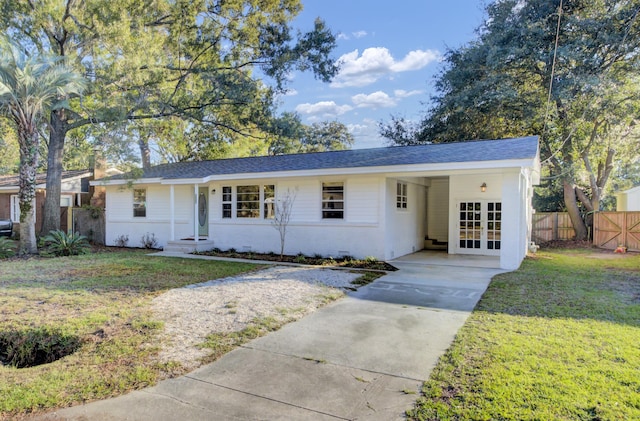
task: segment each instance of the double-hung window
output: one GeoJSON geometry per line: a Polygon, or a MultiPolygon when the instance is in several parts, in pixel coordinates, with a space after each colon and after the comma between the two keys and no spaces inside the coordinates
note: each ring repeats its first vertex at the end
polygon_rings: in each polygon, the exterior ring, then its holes
{"type": "Polygon", "coordinates": [[[146,217],[146,189],[133,189],[133,217],[146,217]]]}
{"type": "Polygon", "coordinates": [[[275,185],[263,185],[263,218],[268,219],[273,219],[275,216],[275,185]]]}
{"type": "Polygon", "coordinates": [[[222,218],[232,218],[232,186],[222,186],[222,218]]]}
{"type": "Polygon", "coordinates": [[[324,182],[322,185],[322,219],[344,219],[344,182],[324,182]]]}
{"type": "Polygon", "coordinates": [[[402,182],[398,182],[397,185],[397,198],[396,203],[397,209],[406,210],[408,202],[407,197],[408,197],[407,192],[407,183],[402,182]]]}
{"type": "MultiPolygon", "coordinates": [[[[273,219],[275,215],[275,185],[247,185],[243,186],[236,186],[236,197],[235,201],[236,209],[236,218],[254,218],[273,219]]],[[[232,187],[223,187],[223,198],[222,203],[223,209],[223,218],[231,218],[232,212],[232,187]]]]}

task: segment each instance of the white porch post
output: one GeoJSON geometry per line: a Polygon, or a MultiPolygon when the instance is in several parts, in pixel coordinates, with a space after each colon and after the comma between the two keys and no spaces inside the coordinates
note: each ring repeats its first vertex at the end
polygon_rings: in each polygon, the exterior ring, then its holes
{"type": "Polygon", "coordinates": [[[194,208],[194,240],[197,244],[199,240],[198,219],[199,200],[198,193],[199,184],[194,184],[195,205],[194,208]]]}
{"type": "Polygon", "coordinates": [[[174,241],[175,239],[175,205],[174,201],[175,199],[174,186],[172,183],[170,186],[170,241],[174,241]]]}

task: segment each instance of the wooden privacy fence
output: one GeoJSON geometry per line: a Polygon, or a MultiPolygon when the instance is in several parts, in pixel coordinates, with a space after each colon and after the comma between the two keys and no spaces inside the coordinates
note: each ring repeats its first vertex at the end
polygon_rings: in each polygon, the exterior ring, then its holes
{"type": "Polygon", "coordinates": [[[614,249],[620,246],[626,246],[628,251],[640,251],[640,212],[636,211],[630,212],[597,212],[594,217],[594,227],[593,244],[598,247],[608,249],[614,249]]]}
{"type": "Polygon", "coordinates": [[[97,209],[73,208],[73,231],[87,237],[92,243],[104,245],[105,243],[105,222],[104,211],[97,209]]]}
{"type": "Polygon", "coordinates": [[[568,213],[564,212],[543,212],[533,214],[532,227],[532,239],[534,242],[539,244],[555,240],[568,240],[575,237],[575,233],[568,213]]]}

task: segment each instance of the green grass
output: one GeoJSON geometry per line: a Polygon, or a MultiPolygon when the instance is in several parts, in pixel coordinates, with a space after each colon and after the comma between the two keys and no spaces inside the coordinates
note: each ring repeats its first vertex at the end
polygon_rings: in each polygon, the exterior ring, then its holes
{"type": "Polygon", "coordinates": [[[61,334],[80,338],[81,346],[76,352],[55,362],[28,368],[17,368],[0,364],[0,419],[11,419],[31,412],[114,396],[135,389],[151,385],[168,373],[180,372],[178,367],[158,364],[154,358],[161,344],[158,333],[163,326],[151,314],[149,305],[152,298],[169,289],[253,270],[259,266],[249,264],[146,256],[147,251],[133,251],[102,253],[79,256],[43,259],[39,258],[8,260],[0,260],[0,332],[53,330],[61,334]]]}
{"type": "Polygon", "coordinates": [[[640,419],[640,255],[615,256],[610,253],[590,250],[557,250],[552,252],[539,252],[536,257],[527,259],[518,271],[496,276],[450,348],[440,360],[423,388],[423,395],[409,415],[410,419],[427,420],[621,420],[640,419]]]}

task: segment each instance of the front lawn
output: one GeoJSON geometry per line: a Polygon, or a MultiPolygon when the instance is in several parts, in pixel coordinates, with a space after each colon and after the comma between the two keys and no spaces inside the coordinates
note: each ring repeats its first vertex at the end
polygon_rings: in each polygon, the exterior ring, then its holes
{"type": "Polygon", "coordinates": [[[149,305],[152,298],[169,289],[245,272],[260,267],[252,264],[146,256],[146,250],[128,251],[49,259],[35,258],[28,259],[0,260],[0,419],[13,419],[32,411],[109,397],[153,384],[166,373],[179,371],[176,367],[160,365],[153,357],[160,347],[159,336],[162,325],[153,319],[149,305]],[[23,346],[33,341],[37,346],[32,354],[36,363],[41,361],[43,354],[58,351],[71,354],[52,363],[20,368],[8,364],[26,362],[30,356],[23,346]]]}
{"type": "Polygon", "coordinates": [[[640,255],[615,255],[608,251],[582,250],[540,251],[535,257],[526,259],[519,271],[496,276],[451,347],[441,359],[423,388],[423,396],[409,414],[410,418],[420,420],[623,420],[640,419],[640,255]]]}

